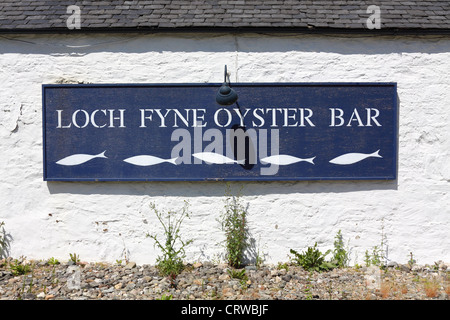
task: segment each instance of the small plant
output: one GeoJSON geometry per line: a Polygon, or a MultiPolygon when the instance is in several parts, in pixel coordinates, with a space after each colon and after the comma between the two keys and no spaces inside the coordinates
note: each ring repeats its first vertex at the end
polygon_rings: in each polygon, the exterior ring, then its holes
{"type": "Polygon", "coordinates": [[[221,296],[217,289],[218,288],[214,286],[206,295],[205,297],[208,299],[216,300],[220,300],[221,298],[221,296]]]}
{"type": "Polygon", "coordinates": [[[311,272],[310,273],[307,280],[307,284],[305,286],[305,290],[304,290],[306,295],[305,299],[308,300],[313,300],[313,297],[312,292],[313,286],[311,282],[312,281],[312,277],[311,272]]]}
{"type": "Polygon", "coordinates": [[[75,264],[79,263],[80,262],[79,255],[78,255],[75,253],[71,254],[73,253],[69,253],[70,257],[70,261],[71,261],[75,264]]]}
{"type": "Polygon", "coordinates": [[[6,247],[6,239],[4,227],[4,221],[1,221],[0,224],[0,258],[2,257],[1,253],[2,253],[4,247],[6,247]]]}
{"type": "Polygon", "coordinates": [[[245,269],[239,270],[232,269],[228,269],[227,271],[231,278],[236,279],[238,279],[242,288],[246,290],[247,286],[248,277],[245,269]]]}
{"type": "Polygon", "coordinates": [[[147,234],[147,236],[151,238],[155,241],[155,245],[162,251],[162,256],[157,257],[157,263],[156,265],[160,273],[164,276],[170,276],[173,280],[184,268],[183,259],[185,256],[185,247],[189,245],[194,240],[182,241],[180,233],[181,225],[185,218],[189,218],[189,204],[186,200],[184,206],[181,210],[181,212],[171,211],[164,213],[158,211],[154,202],[149,205],[155,213],[164,230],[165,236],[165,242],[160,242],[156,235],[147,234]]]}
{"type": "Polygon", "coordinates": [[[381,243],[381,246],[373,246],[372,251],[371,255],[367,249],[365,252],[365,259],[364,259],[366,266],[370,266],[371,265],[381,267],[383,266],[383,261],[385,258],[384,252],[382,248],[383,248],[383,243],[381,243]]]}
{"type": "Polygon", "coordinates": [[[11,270],[13,275],[16,276],[20,275],[24,275],[32,271],[32,269],[30,265],[28,264],[24,264],[24,262],[22,258],[20,262],[18,259],[14,259],[13,262],[11,262],[9,266],[11,270]]]}
{"type": "Polygon", "coordinates": [[[278,270],[285,269],[287,272],[289,269],[288,263],[283,263],[279,262],[277,266],[277,267],[278,270]]]}
{"type": "Polygon", "coordinates": [[[357,264],[355,264],[354,267],[355,270],[359,270],[363,267],[361,265],[357,264]]]}
{"type": "Polygon", "coordinates": [[[344,249],[344,244],[343,237],[340,229],[335,237],[334,246],[334,248],[332,262],[334,264],[338,267],[342,268],[347,266],[348,264],[349,259],[349,255],[345,248],[344,249]]]}
{"type": "Polygon", "coordinates": [[[8,249],[10,239],[11,241],[11,236],[7,235],[5,230],[4,227],[5,224],[2,220],[0,223],[0,259],[5,258],[7,258],[8,254],[8,249]]]}
{"type": "Polygon", "coordinates": [[[163,294],[160,299],[156,299],[159,300],[172,300],[173,298],[174,297],[170,294],[166,295],[167,294],[163,294]]]}
{"type": "Polygon", "coordinates": [[[293,259],[295,263],[303,268],[308,271],[315,271],[319,272],[329,270],[336,267],[333,263],[325,261],[325,257],[332,251],[329,250],[323,254],[317,248],[317,241],[313,247],[308,247],[305,253],[299,253],[291,248],[290,252],[296,256],[293,259]]]}
{"type": "Polygon", "coordinates": [[[22,278],[23,282],[22,283],[22,287],[18,293],[17,291],[17,299],[20,300],[21,300],[27,297],[25,297],[26,292],[28,294],[32,294],[33,292],[33,288],[35,288],[34,281],[34,277],[32,273],[30,276],[23,276],[22,278]],[[28,286],[28,289],[25,288],[28,286]]]}
{"type": "Polygon", "coordinates": [[[372,254],[370,254],[368,250],[366,250],[365,255],[365,262],[366,266],[375,265],[373,266],[383,267],[384,263],[387,259],[387,248],[385,252],[384,248],[386,244],[386,237],[384,233],[384,219],[382,222],[381,238],[381,242],[380,246],[374,246],[372,250],[372,254]]]}
{"type": "Polygon", "coordinates": [[[329,299],[332,300],[333,298],[333,283],[332,281],[328,281],[327,287],[326,289],[329,296],[329,299]]]}
{"type": "Polygon", "coordinates": [[[231,269],[227,269],[227,271],[231,278],[242,280],[248,280],[248,278],[246,274],[246,270],[245,269],[239,270],[231,269]]]}
{"type": "Polygon", "coordinates": [[[410,252],[410,256],[408,262],[409,267],[411,270],[413,266],[416,262],[416,261],[413,256],[413,254],[414,253],[410,252]]]}
{"type": "Polygon", "coordinates": [[[244,252],[247,247],[248,232],[247,229],[247,208],[242,204],[239,193],[237,196],[231,196],[229,184],[227,187],[224,211],[220,218],[221,228],[225,232],[226,254],[226,258],[229,265],[234,268],[240,268],[243,264],[244,256],[244,252]]]}
{"type": "Polygon", "coordinates": [[[48,266],[49,265],[57,265],[61,263],[56,259],[52,257],[47,261],[48,266]]]}
{"type": "Polygon", "coordinates": [[[260,247],[258,244],[258,249],[256,250],[255,263],[256,268],[260,268],[263,265],[265,258],[264,259],[265,253],[260,251],[260,247]]]}
{"type": "Polygon", "coordinates": [[[370,254],[368,250],[366,250],[365,255],[365,262],[366,266],[374,265],[375,266],[381,266],[382,262],[382,258],[383,258],[382,254],[382,250],[378,246],[374,246],[372,250],[372,254],[370,254]]]}

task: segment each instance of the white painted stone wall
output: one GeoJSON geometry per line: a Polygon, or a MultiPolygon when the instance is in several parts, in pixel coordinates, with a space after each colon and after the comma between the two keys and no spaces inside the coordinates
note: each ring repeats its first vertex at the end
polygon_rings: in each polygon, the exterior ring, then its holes
{"type": "Polygon", "coordinates": [[[12,35],[0,37],[0,220],[5,222],[5,229],[10,241],[7,254],[14,257],[24,256],[30,259],[47,259],[51,257],[66,261],[71,253],[77,253],[83,261],[114,261],[122,259],[153,264],[160,253],[146,233],[160,232],[161,228],[149,206],[152,200],[162,211],[181,208],[184,200],[190,201],[192,216],[182,227],[183,237],[195,239],[188,249],[187,261],[218,261],[225,250],[219,243],[223,238],[217,219],[223,209],[225,182],[154,182],[113,182],[109,183],[44,182],[42,176],[42,110],[41,84],[64,81],[99,83],[162,83],[179,82],[202,83],[223,81],[223,65],[228,64],[232,82],[397,82],[399,101],[399,144],[398,179],[394,181],[341,181],[232,183],[233,191],[244,185],[242,201],[249,205],[249,229],[267,263],[288,262],[289,249],[303,250],[317,242],[321,252],[332,248],[335,235],[340,229],[351,252],[351,264],[363,263],[365,251],[380,245],[383,231],[389,260],[406,263],[411,251],[419,264],[432,263],[438,260],[450,261],[450,135],[449,130],[450,76],[450,38],[436,36],[420,37],[269,35],[222,35],[210,34],[188,35],[51,35],[29,36],[12,35]]]}

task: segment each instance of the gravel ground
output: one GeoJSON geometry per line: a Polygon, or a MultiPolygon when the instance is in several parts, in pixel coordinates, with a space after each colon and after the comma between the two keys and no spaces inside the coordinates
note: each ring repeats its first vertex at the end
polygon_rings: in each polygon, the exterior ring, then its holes
{"type": "Polygon", "coordinates": [[[17,260],[9,258],[0,260],[0,300],[159,300],[163,299],[182,300],[449,300],[450,292],[450,265],[440,262],[432,266],[410,266],[393,263],[387,268],[369,267],[356,267],[335,269],[327,272],[309,272],[298,266],[285,264],[285,267],[265,265],[260,267],[250,266],[240,270],[229,269],[226,264],[201,263],[187,264],[185,270],[173,280],[160,276],[154,265],[137,265],[131,261],[125,264],[89,263],[74,263],[70,261],[66,263],[52,264],[42,261],[23,261],[20,265],[17,260]],[[232,271],[245,274],[241,279],[233,278],[232,271]],[[30,269],[24,274],[17,274],[25,271],[26,265],[30,269]]]}

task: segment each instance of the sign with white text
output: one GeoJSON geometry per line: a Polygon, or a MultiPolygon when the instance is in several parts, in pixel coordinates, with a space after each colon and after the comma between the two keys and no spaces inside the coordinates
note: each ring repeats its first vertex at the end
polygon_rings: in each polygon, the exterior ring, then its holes
{"type": "Polygon", "coordinates": [[[240,83],[232,86],[239,96],[238,102],[230,106],[219,106],[214,99],[221,84],[88,84],[43,85],[44,181],[131,181],[258,180],[316,180],[395,179],[397,155],[397,95],[395,83],[251,83],[240,83]]]}

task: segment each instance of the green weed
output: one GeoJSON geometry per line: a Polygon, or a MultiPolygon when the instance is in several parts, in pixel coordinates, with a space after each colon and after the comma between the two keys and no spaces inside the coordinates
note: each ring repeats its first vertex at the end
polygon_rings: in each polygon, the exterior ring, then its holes
{"type": "Polygon", "coordinates": [[[50,265],[57,265],[61,263],[56,259],[52,257],[51,258],[47,260],[47,264],[50,265]]]}
{"type": "Polygon", "coordinates": [[[32,269],[31,265],[27,264],[24,263],[24,259],[18,260],[19,259],[15,259],[11,262],[10,262],[9,266],[11,270],[13,275],[16,276],[20,275],[24,275],[32,271],[32,269]]]}
{"type": "Polygon", "coordinates": [[[344,249],[344,244],[343,237],[340,229],[335,237],[334,246],[334,248],[332,262],[334,264],[338,267],[344,267],[348,266],[349,258],[349,254],[345,248],[344,249]]]}
{"type": "Polygon", "coordinates": [[[80,262],[79,255],[78,255],[75,253],[71,254],[73,253],[69,253],[70,256],[70,260],[68,261],[72,261],[75,265],[76,264],[80,262]]]}
{"type": "Polygon", "coordinates": [[[239,194],[236,196],[231,194],[229,184],[227,187],[224,210],[219,220],[222,229],[225,233],[225,242],[227,263],[234,268],[240,268],[243,264],[244,256],[244,252],[246,249],[248,244],[247,215],[247,208],[243,205],[239,194]]]}
{"type": "Polygon", "coordinates": [[[317,248],[317,243],[315,243],[314,247],[308,247],[305,253],[299,253],[291,248],[290,253],[294,254],[293,262],[308,271],[316,271],[318,272],[330,270],[336,266],[330,262],[325,261],[325,257],[332,251],[330,250],[324,253],[320,252],[317,248]]]}
{"type": "Polygon", "coordinates": [[[180,212],[172,211],[165,213],[159,211],[154,203],[151,203],[150,206],[155,213],[164,230],[165,237],[164,242],[159,241],[156,235],[147,234],[147,236],[151,238],[155,241],[155,245],[162,251],[162,255],[157,258],[156,265],[160,273],[164,276],[170,276],[173,278],[177,276],[184,268],[183,260],[185,256],[185,247],[189,245],[194,240],[183,241],[180,234],[181,225],[185,218],[190,218],[189,208],[189,204],[186,200],[184,206],[180,212]]]}

